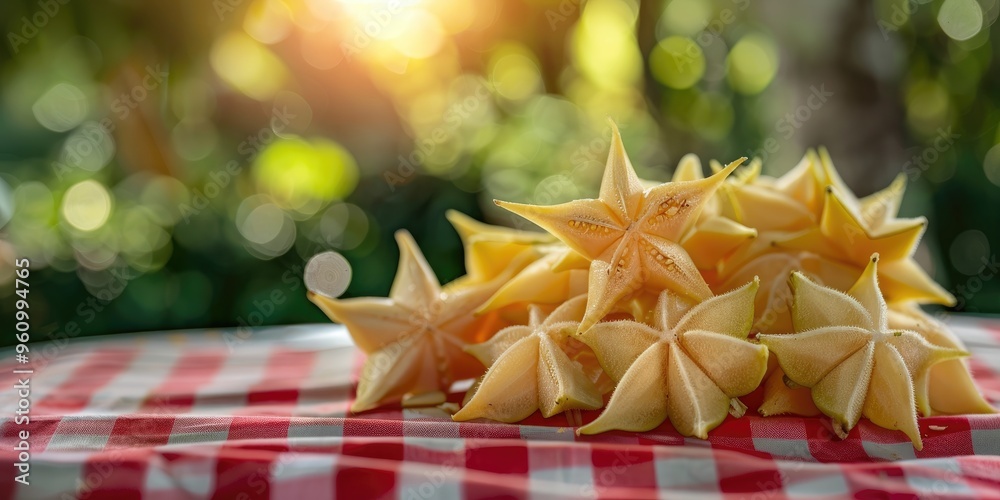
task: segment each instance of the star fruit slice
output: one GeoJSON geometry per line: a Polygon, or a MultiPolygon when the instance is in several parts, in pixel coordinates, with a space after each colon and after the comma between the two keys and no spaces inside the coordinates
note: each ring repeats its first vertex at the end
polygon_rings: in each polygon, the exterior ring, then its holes
{"type": "MultiPolygon", "coordinates": [[[[822,215],[818,226],[778,239],[775,243],[779,247],[809,251],[833,259],[851,263],[860,267],[865,265],[869,256],[874,253],[880,254],[884,261],[880,267],[883,291],[889,302],[916,301],[953,305],[955,299],[922,270],[912,257],[926,227],[926,219],[922,217],[910,219],[894,219],[870,227],[851,199],[853,195],[842,194],[840,190],[831,185],[826,188],[822,215]]],[[[868,204],[868,213],[876,213],[875,208],[868,204]]]]}
{"type": "Polygon", "coordinates": [[[888,310],[877,281],[877,253],[871,259],[863,274],[847,293],[817,285],[801,274],[794,273],[791,280],[793,292],[793,322],[797,333],[789,335],[758,335],[759,340],[775,355],[787,378],[799,385],[811,388],[812,399],[821,412],[833,419],[838,434],[845,436],[863,416],[884,428],[904,431],[918,451],[922,446],[915,408],[926,406],[926,378],[930,367],[939,362],[967,355],[964,351],[934,346],[913,331],[889,329],[888,310]]]}
{"type": "MultiPolygon", "coordinates": [[[[477,376],[482,370],[481,364],[463,350],[467,345],[483,341],[499,329],[491,316],[476,317],[471,313],[488,299],[524,261],[488,281],[443,289],[410,234],[399,230],[395,236],[400,249],[399,265],[388,298],[365,297],[361,298],[336,299],[310,294],[308,298],[333,320],[344,324],[358,347],[368,355],[359,380],[352,411],[359,412],[375,408],[383,404],[401,401],[404,406],[437,404],[444,401],[446,392],[454,381],[477,376]]],[[[523,261],[530,256],[518,257],[523,261]]]]}
{"type": "MultiPolygon", "coordinates": [[[[743,225],[728,217],[722,215],[717,195],[707,201],[693,226],[681,237],[680,244],[688,253],[697,267],[704,272],[713,272],[720,261],[752,241],[757,235],[757,230],[743,225]]],[[[687,154],[679,161],[670,182],[696,181],[704,179],[701,162],[695,154],[687,154]]],[[[659,185],[659,182],[641,180],[643,187],[648,189],[659,185]]]]}
{"type": "Polygon", "coordinates": [[[520,421],[538,410],[547,418],[570,409],[597,409],[603,406],[602,393],[578,363],[574,363],[564,350],[564,346],[575,332],[584,313],[587,299],[584,294],[566,302],[545,318],[537,306],[530,306],[530,324],[506,327],[485,343],[469,346],[465,349],[490,368],[479,383],[473,395],[452,418],[457,421],[485,418],[508,423],[520,421]]]}
{"type": "Polygon", "coordinates": [[[722,422],[733,407],[746,409],[736,398],[751,392],[759,385],[767,366],[767,348],[746,340],[753,321],[753,306],[758,284],[756,280],[730,292],[710,298],[693,306],[689,300],[668,292],[661,293],[654,313],[655,327],[629,320],[602,322],[581,334],[581,339],[593,349],[606,373],[618,383],[604,412],[594,421],[578,430],[582,434],[594,434],[614,429],[641,432],[655,428],[668,418],[680,434],[706,439],[708,432],[722,422]]]}
{"type": "Polygon", "coordinates": [[[530,264],[505,283],[476,313],[487,312],[518,304],[559,304],[571,298],[587,292],[587,276],[589,263],[573,250],[561,243],[557,243],[539,248],[543,256],[530,264]]]}
{"type": "MultiPolygon", "coordinates": [[[[723,214],[741,224],[762,231],[780,230],[787,231],[796,231],[815,225],[815,218],[807,206],[776,188],[770,183],[761,182],[759,174],[761,167],[760,160],[754,160],[745,170],[730,176],[716,195],[720,199],[723,214]]],[[[713,161],[713,170],[721,169],[721,165],[713,161]]]]}
{"type": "Polygon", "coordinates": [[[621,301],[645,287],[658,290],[669,289],[698,301],[712,297],[711,291],[690,256],[678,242],[696,221],[703,206],[725,179],[743,160],[738,160],[706,179],[683,182],[671,182],[647,189],[643,188],[626,154],[617,128],[613,127],[612,143],[598,198],[577,200],[553,206],[538,206],[496,201],[498,205],[532,221],[560,239],[592,262],[588,276],[589,299],[586,313],[580,327],[582,332],[597,323],[621,301]]]}
{"type": "MultiPolygon", "coordinates": [[[[984,398],[975,385],[966,363],[961,359],[951,359],[932,365],[927,378],[927,406],[919,409],[924,416],[964,414],[988,414],[998,412],[984,398]]],[[[943,347],[964,350],[964,346],[949,328],[926,313],[915,303],[889,305],[888,322],[891,328],[913,330],[930,343],[943,347]]]]}
{"type": "Polygon", "coordinates": [[[460,280],[478,282],[487,281],[504,272],[511,263],[518,260],[518,256],[525,252],[536,252],[539,246],[553,243],[557,240],[550,235],[539,232],[518,230],[486,224],[456,210],[447,210],[446,217],[461,237],[465,252],[466,276],[460,280]]]}

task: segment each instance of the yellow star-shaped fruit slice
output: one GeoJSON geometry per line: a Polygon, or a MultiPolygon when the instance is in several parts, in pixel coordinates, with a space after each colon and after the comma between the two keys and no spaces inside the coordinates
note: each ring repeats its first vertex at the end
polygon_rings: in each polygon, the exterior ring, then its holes
{"type": "Polygon", "coordinates": [[[818,220],[823,204],[823,192],[826,177],[823,172],[821,159],[814,150],[809,149],[797,165],[781,176],[774,180],[771,184],[774,189],[787,197],[795,200],[803,206],[812,214],[814,220],[818,220]]]}
{"type": "Polygon", "coordinates": [[[883,227],[898,223],[897,218],[906,186],[906,175],[901,173],[893,181],[888,187],[861,199],[857,201],[857,209],[865,226],[880,231],[883,227]]]}
{"type": "MultiPolygon", "coordinates": [[[[785,333],[791,331],[791,314],[786,299],[786,270],[797,269],[818,283],[840,290],[848,289],[867,263],[871,252],[883,252],[879,268],[882,289],[887,301],[935,297],[937,302],[948,302],[951,297],[932,281],[910,257],[923,229],[923,219],[898,219],[897,215],[905,186],[905,178],[899,177],[886,189],[859,200],[839,176],[827,151],[821,148],[819,153],[810,150],[792,170],[777,179],[759,175],[750,168],[732,175],[716,196],[726,212],[741,223],[761,230],[758,238],[725,259],[718,265],[718,273],[709,280],[714,290],[725,289],[754,275],[761,276],[763,294],[758,297],[756,329],[763,333],[785,333]]],[[[781,368],[769,372],[765,388],[765,399],[759,409],[763,415],[790,413],[809,415],[818,413],[806,389],[787,388],[781,368]]]]}
{"type": "Polygon", "coordinates": [[[916,301],[952,305],[956,299],[925,273],[912,257],[926,226],[926,218],[896,218],[905,187],[905,178],[900,176],[886,189],[859,200],[840,178],[826,151],[820,150],[821,174],[817,174],[824,186],[823,205],[818,227],[810,228],[786,237],[775,238],[775,244],[781,247],[809,251],[861,267],[865,265],[869,255],[879,253],[882,259],[879,271],[882,289],[888,302],[916,301]]]}
{"type": "MultiPolygon", "coordinates": [[[[852,245],[856,237],[867,232],[876,240],[894,232],[911,230],[910,236],[919,239],[920,231],[912,232],[913,228],[921,229],[922,219],[897,219],[898,209],[905,187],[905,179],[900,177],[884,190],[859,200],[839,176],[826,150],[821,148],[819,154],[810,149],[798,164],[778,179],[759,175],[748,168],[746,173],[731,176],[717,195],[728,214],[740,223],[757,229],[761,236],[738,254],[720,264],[720,275],[724,278],[754,258],[767,253],[782,252],[785,248],[808,251],[855,264],[859,274],[872,251],[882,250],[882,268],[886,267],[892,256],[884,249],[861,248],[849,253],[844,253],[841,244],[852,245]],[[829,228],[838,225],[847,234],[847,241],[827,239],[822,231],[821,222],[829,228]],[[836,212],[827,212],[828,192],[835,192],[842,207],[836,212]],[[857,216],[859,227],[843,220],[845,210],[857,216]],[[830,216],[824,221],[824,214],[841,216],[840,220],[830,216]]],[[[905,255],[912,253],[912,248],[901,247],[905,255]]],[[[831,234],[830,238],[838,238],[845,234],[831,234]]],[[[759,162],[752,162],[750,167],[759,166],[759,162]]]]}
{"type": "Polygon", "coordinates": [[[863,222],[864,227],[874,231],[883,230],[882,226],[900,225],[904,226],[912,224],[913,219],[897,219],[899,210],[906,186],[906,173],[900,173],[889,186],[882,190],[863,198],[858,198],[840,176],[827,149],[820,147],[818,154],[810,153],[815,158],[813,165],[817,167],[815,177],[819,182],[822,189],[832,187],[842,198],[843,202],[859,215],[863,222]]]}
{"type": "Polygon", "coordinates": [[[522,216],[545,229],[591,261],[588,286],[589,296],[586,313],[580,327],[582,332],[597,323],[622,300],[645,287],[661,290],[669,289],[698,301],[712,297],[711,291],[689,255],[678,242],[698,218],[702,207],[724,180],[743,160],[734,162],[718,173],[706,179],[684,182],[671,182],[647,189],[643,188],[626,154],[617,128],[613,128],[612,143],[598,198],[577,200],[554,206],[536,206],[497,201],[498,205],[522,216]]]}
{"type": "MultiPolygon", "coordinates": [[[[763,255],[785,251],[776,244],[792,238],[802,232],[816,227],[822,212],[824,176],[819,156],[811,149],[794,168],[777,179],[760,174],[761,163],[755,160],[742,174],[732,176],[716,195],[719,212],[728,214],[738,223],[755,229],[759,234],[747,244],[741,246],[717,263],[718,284],[725,282],[735,273],[743,271],[748,263],[763,255]]],[[[760,276],[766,289],[768,286],[768,277],[760,276]]],[[[713,169],[722,168],[717,163],[713,163],[713,169]]],[[[781,276],[782,287],[787,276],[781,276]]]]}
{"type": "Polygon", "coordinates": [[[499,289],[477,312],[481,313],[521,304],[559,304],[571,298],[587,292],[587,277],[589,262],[573,250],[561,243],[539,246],[538,250],[543,256],[520,271],[499,289]]]}
{"type": "MultiPolygon", "coordinates": [[[[776,187],[773,182],[760,176],[761,164],[760,160],[755,160],[746,168],[730,176],[718,192],[722,214],[743,225],[754,228],[759,231],[795,231],[804,229],[815,225],[815,219],[809,208],[796,199],[776,187]]],[[[713,162],[713,170],[719,171],[722,167],[717,162],[713,162]]]]}
{"type": "Polygon", "coordinates": [[[927,377],[930,367],[938,362],[966,355],[963,351],[934,346],[913,331],[889,329],[888,310],[878,285],[877,274],[878,255],[873,255],[862,275],[847,293],[817,285],[799,273],[792,274],[794,335],[758,335],[759,339],[776,357],[787,378],[796,384],[810,388],[813,401],[819,410],[833,419],[837,433],[845,437],[862,415],[883,428],[903,431],[919,451],[922,447],[915,408],[925,406],[927,377]]]}
{"type": "Polygon", "coordinates": [[[579,364],[574,362],[565,351],[567,343],[576,341],[573,337],[585,310],[586,296],[582,295],[566,302],[545,318],[537,306],[530,306],[530,321],[528,325],[510,326],[500,331],[487,342],[466,347],[466,351],[478,358],[489,369],[479,383],[473,395],[452,418],[457,421],[484,418],[508,423],[522,420],[538,410],[547,418],[570,409],[598,410],[603,404],[602,393],[579,364]]]}
{"type": "Polygon", "coordinates": [[[754,331],[762,333],[788,333],[793,331],[791,308],[791,292],[788,286],[788,277],[795,271],[799,271],[815,282],[837,289],[849,289],[858,273],[854,267],[830,260],[808,252],[790,251],[780,251],[762,255],[752,260],[731,274],[717,286],[713,286],[714,291],[719,292],[732,289],[759,276],[761,285],[756,297],[754,331]]]}
{"type": "MultiPolygon", "coordinates": [[[[688,253],[697,267],[704,272],[712,273],[716,270],[718,263],[754,239],[758,234],[756,229],[743,225],[728,217],[722,215],[717,195],[707,201],[693,226],[681,237],[680,244],[688,253]]],[[[704,179],[701,162],[696,155],[690,154],[683,156],[675,170],[671,182],[681,182],[698,181],[704,179]]],[[[643,181],[644,188],[656,187],[658,183],[643,181]]],[[[725,189],[725,183],[719,189],[725,189]]],[[[723,170],[721,166],[715,171],[723,170]]]]}
{"type": "Polygon", "coordinates": [[[605,409],[598,418],[577,431],[582,434],[593,434],[615,429],[638,432],[651,430],[668,418],[680,434],[706,439],[708,431],[720,424],[733,407],[740,414],[746,408],[735,398],[749,393],[758,387],[766,370],[768,353],[766,347],[747,341],[753,318],[753,306],[758,284],[756,280],[730,292],[710,298],[694,305],[685,298],[664,291],[660,296],[654,313],[654,326],[628,320],[602,322],[581,334],[581,340],[592,348],[605,371],[618,384],[605,409]]]}
{"type": "Polygon", "coordinates": [[[460,280],[471,282],[489,281],[502,273],[525,252],[534,252],[541,245],[554,243],[557,239],[545,233],[519,230],[482,223],[457,210],[447,210],[446,216],[460,236],[465,251],[466,275],[460,280]]]}
{"type": "MultiPolygon", "coordinates": [[[[926,389],[928,395],[924,398],[928,404],[919,409],[924,416],[966,414],[982,414],[997,413],[995,409],[985,400],[977,388],[963,359],[949,359],[933,365],[930,369],[926,389]]],[[[915,303],[889,305],[888,316],[889,328],[912,330],[932,344],[951,349],[964,350],[965,347],[949,328],[926,313],[915,303]]]]}
{"type": "MultiPolygon", "coordinates": [[[[368,355],[361,374],[352,411],[361,412],[386,403],[401,401],[404,406],[420,406],[438,404],[445,400],[445,393],[454,381],[477,376],[482,370],[481,364],[463,350],[467,345],[484,341],[499,328],[492,316],[476,317],[472,313],[510,277],[510,272],[499,275],[487,282],[442,288],[409,232],[399,230],[395,236],[400,249],[399,266],[388,298],[369,298],[334,299],[310,293],[309,298],[332,319],[344,324],[358,347],[368,355]]],[[[507,269],[516,269],[518,265],[513,264],[507,269]]]]}

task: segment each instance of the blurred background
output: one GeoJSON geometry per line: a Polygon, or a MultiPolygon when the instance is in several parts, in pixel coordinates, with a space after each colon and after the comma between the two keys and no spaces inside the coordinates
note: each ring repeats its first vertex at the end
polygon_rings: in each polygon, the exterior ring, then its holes
{"type": "Polygon", "coordinates": [[[619,124],[632,161],[643,178],[667,179],[682,154],[726,162],[744,155],[762,158],[766,174],[778,175],[795,165],[807,148],[825,144],[849,185],[861,196],[882,188],[902,171],[910,181],[902,215],[926,215],[931,223],[918,254],[920,263],[959,299],[958,311],[1000,312],[1000,281],[996,251],[1000,246],[1000,40],[998,0],[711,0],[397,0],[391,1],[329,0],[6,0],[1,8],[5,37],[0,68],[0,317],[13,317],[13,258],[31,258],[30,308],[35,340],[62,332],[72,336],[154,329],[328,321],[306,298],[300,275],[306,259],[322,250],[335,249],[351,260],[355,276],[346,295],[384,295],[395,272],[397,253],[391,234],[400,227],[411,230],[443,283],[463,273],[460,242],[442,214],[451,207],[496,224],[523,224],[492,206],[491,198],[546,204],[595,195],[609,144],[608,116],[619,124]]]}

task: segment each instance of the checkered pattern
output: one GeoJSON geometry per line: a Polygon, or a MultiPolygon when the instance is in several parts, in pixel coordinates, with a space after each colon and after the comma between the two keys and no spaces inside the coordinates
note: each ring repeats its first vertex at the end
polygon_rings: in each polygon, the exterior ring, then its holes
{"type": "MultiPolygon", "coordinates": [[[[402,410],[398,408],[351,416],[348,410],[362,359],[340,326],[316,325],[265,329],[145,334],[31,347],[35,361],[42,360],[31,379],[30,486],[15,484],[10,464],[0,478],[0,498],[172,499],[177,498],[402,498],[645,498],[662,497],[725,498],[886,497],[1000,498],[1000,415],[921,418],[924,449],[917,453],[902,433],[887,431],[862,420],[844,441],[835,439],[825,418],[760,418],[754,411],[761,398],[759,392],[742,399],[751,407],[743,419],[728,418],[706,441],[679,436],[668,423],[646,434],[615,432],[578,438],[569,422],[578,416],[533,417],[519,425],[478,422],[455,423],[440,409],[402,410]]],[[[993,404],[1000,402],[1000,322],[963,318],[951,323],[975,355],[970,363],[977,381],[993,404]]],[[[15,463],[18,425],[12,420],[16,403],[13,353],[7,350],[0,365],[1,406],[0,455],[7,464],[15,463]]],[[[582,412],[583,422],[593,419],[598,412],[582,412]]],[[[461,388],[456,386],[452,401],[461,400],[461,388]]]]}

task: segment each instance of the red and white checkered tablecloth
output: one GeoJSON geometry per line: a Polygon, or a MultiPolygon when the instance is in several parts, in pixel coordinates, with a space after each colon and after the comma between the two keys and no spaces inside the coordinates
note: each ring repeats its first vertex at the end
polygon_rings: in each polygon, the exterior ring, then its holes
{"type": "MultiPolygon", "coordinates": [[[[331,324],[245,330],[154,333],[34,345],[31,354],[37,365],[30,381],[30,424],[23,426],[13,421],[17,402],[14,351],[6,350],[0,363],[1,455],[6,464],[0,477],[0,498],[166,499],[185,498],[420,498],[727,498],[920,497],[1000,499],[1000,415],[920,418],[924,449],[917,453],[904,434],[881,429],[864,420],[843,440],[835,439],[825,418],[761,418],[755,413],[760,391],[743,399],[751,408],[741,419],[728,418],[706,441],[679,436],[667,422],[652,432],[576,436],[566,416],[533,417],[519,425],[478,422],[455,423],[439,409],[410,410],[390,409],[352,416],[348,410],[362,359],[342,328],[331,324]],[[15,483],[18,433],[23,429],[30,431],[30,486],[15,483]]],[[[1000,322],[974,318],[952,318],[952,326],[974,354],[970,364],[979,385],[993,404],[1000,402],[1000,322]]],[[[594,418],[598,412],[583,412],[584,422],[594,418]]]]}

